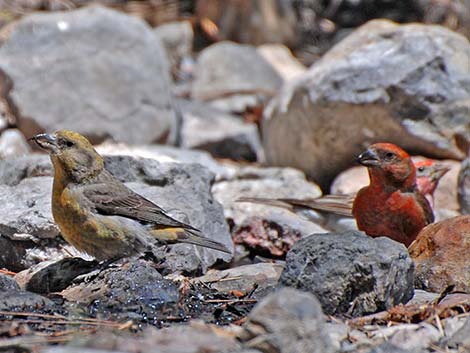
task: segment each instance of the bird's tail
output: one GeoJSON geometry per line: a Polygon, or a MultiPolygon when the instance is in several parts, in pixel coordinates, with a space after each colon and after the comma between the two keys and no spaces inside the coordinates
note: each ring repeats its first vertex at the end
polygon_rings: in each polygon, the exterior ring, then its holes
{"type": "Polygon", "coordinates": [[[264,198],[244,197],[237,199],[237,202],[250,202],[285,208],[295,213],[299,209],[305,208],[337,214],[338,215],[352,217],[352,206],[354,199],[354,195],[327,195],[313,199],[290,199],[286,198],[274,199],[264,198]]]}
{"type": "Polygon", "coordinates": [[[236,202],[244,202],[260,204],[266,205],[283,208],[287,209],[291,211],[294,211],[293,205],[280,199],[261,198],[259,197],[241,197],[236,200],[236,202]]]}
{"type": "Polygon", "coordinates": [[[159,241],[165,243],[173,244],[178,243],[185,243],[195,245],[212,249],[231,254],[231,251],[224,245],[218,242],[208,238],[201,236],[196,230],[181,228],[164,228],[160,229],[153,229],[149,232],[159,241]]]}

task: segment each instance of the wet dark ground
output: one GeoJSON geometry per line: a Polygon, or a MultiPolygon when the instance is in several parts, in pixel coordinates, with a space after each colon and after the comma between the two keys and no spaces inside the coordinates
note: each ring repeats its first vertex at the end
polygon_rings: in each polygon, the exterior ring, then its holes
{"type": "Polygon", "coordinates": [[[63,298],[68,294],[60,293],[52,293],[42,296],[34,293],[16,290],[0,292],[4,305],[0,305],[0,337],[6,338],[24,335],[29,333],[59,337],[70,332],[94,330],[101,326],[125,327],[137,332],[150,325],[158,328],[167,327],[176,324],[185,324],[194,319],[217,325],[241,324],[257,302],[253,295],[257,287],[245,294],[235,290],[228,293],[222,293],[213,288],[211,284],[201,282],[193,283],[186,280],[175,282],[164,278],[146,263],[138,262],[119,269],[111,269],[89,282],[77,285],[83,287],[83,294],[91,288],[91,292],[103,291],[98,298],[91,300],[88,304],[81,301],[70,301],[63,298]],[[138,279],[132,276],[135,271],[138,279]]]}

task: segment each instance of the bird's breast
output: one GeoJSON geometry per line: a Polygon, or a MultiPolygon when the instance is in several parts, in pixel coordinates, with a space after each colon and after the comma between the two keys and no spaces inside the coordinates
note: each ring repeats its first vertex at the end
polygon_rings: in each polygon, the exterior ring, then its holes
{"type": "Polygon", "coordinates": [[[407,246],[415,238],[417,234],[427,223],[425,213],[423,209],[411,193],[404,193],[397,191],[390,194],[377,192],[376,190],[371,190],[365,189],[358,193],[353,206],[353,214],[355,218],[359,229],[364,231],[371,236],[386,236],[403,243],[407,246]]]}
{"type": "Polygon", "coordinates": [[[58,224],[62,234],[66,240],[74,244],[79,241],[83,234],[90,231],[89,229],[92,225],[90,222],[90,211],[80,203],[80,201],[69,189],[65,189],[60,193],[54,193],[52,201],[52,211],[55,222],[58,224]]]}

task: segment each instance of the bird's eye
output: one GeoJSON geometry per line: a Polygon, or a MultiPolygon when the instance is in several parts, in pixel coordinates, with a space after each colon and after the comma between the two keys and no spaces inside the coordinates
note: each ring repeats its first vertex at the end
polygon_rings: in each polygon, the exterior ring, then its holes
{"type": "Polygon", "coordinates": [[[392,159],[395,155],[395,154],[391,152],[387,152],[385,155],[386,159],[392,159]]]}
{"type": "Polygon", "coordinates": [[[74,146],[74,143],[72,141],[66,140],[65,139],[64,143],[66,147],[70,147],[74,146]]]}
{"type": "Polygon", "coordinates": [[[423,172],[424,171],[424,167],[422,165],[420,168],[419,166],[417,170],[420,172],[423,172]]]}

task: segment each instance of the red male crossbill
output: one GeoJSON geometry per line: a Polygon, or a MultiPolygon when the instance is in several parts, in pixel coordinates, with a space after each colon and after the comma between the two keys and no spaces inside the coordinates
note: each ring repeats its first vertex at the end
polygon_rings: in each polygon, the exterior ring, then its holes
{"type": "Polygon", "coordinates": [[[352,211],[359,229],[374,237],[385,236],[409,246],[423,227],[434,221],[433,211],[429,203],[422,193],[418,191],[416,183],[416,169],[409,155],[402,149],[395,145],[388,143],[378,143],[370,146],[365,152],[358,156],[358,162],[368,168],[370,184],[359,191],[354,200],[352,211]]]}
{"type": "Polygon", "coordinates": [[[231,253],[224,245],[202,236],[200,231],[169,216],[157,205],[128,188],[105,169],[103,159],[84,136],[72,131],[62,130],[52,134],[39,134],[32,138],[38,145],[49,153],[54,167],[54,176],[52,198],[52,213],[55,221],[58,225],[65,240],[79,250],[89,254],[99,260],[106,260],[122,258],[143,252],[153,243],[187,243],[210,248],[227,253],[231,253]]]}
{"type": "Polygon", "coordinates": [[[356,195],[327,195],[323,197],[312,199],[276,199],[244,197],[236,201],[261,203],[286,208],[292,211],[311,209],[329,212],[344,216],[354,216],[359,228],[372,236],[387,236],[408,246],[415,238],[418,231],[433,220],[433,213],[429,204],[423,196],[428,196],[432,199],[434,191],[439,181],[449,168],[429,160],[420,161],[413,164],[408,154],[396,145],[385,143],[378,143],[371,146],[362,154],[358,157],[358,161],[369,169],[370,185],[364,188],[356,195]]]}

